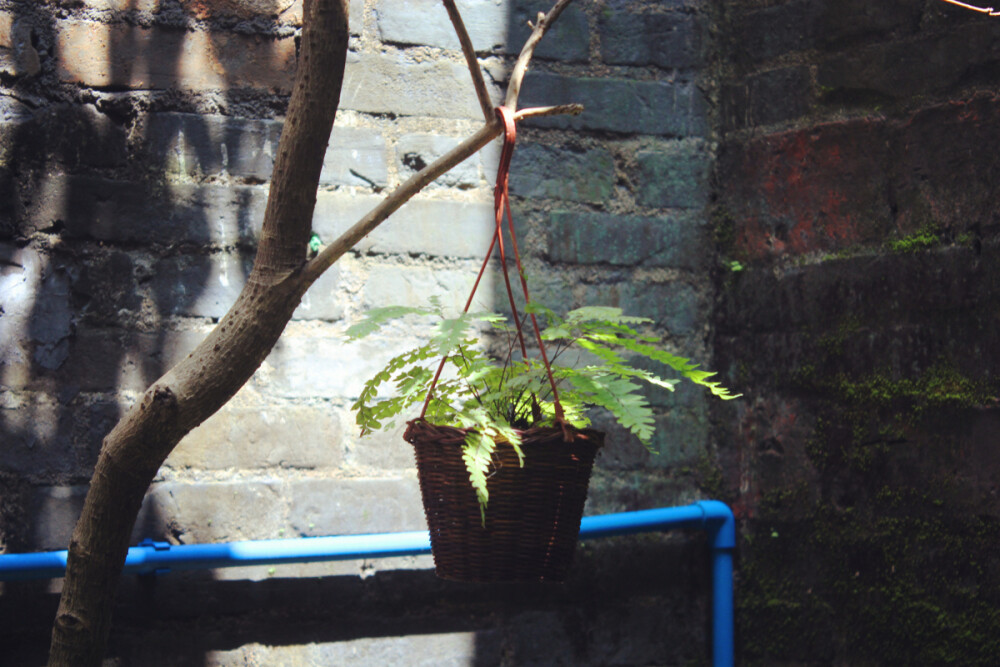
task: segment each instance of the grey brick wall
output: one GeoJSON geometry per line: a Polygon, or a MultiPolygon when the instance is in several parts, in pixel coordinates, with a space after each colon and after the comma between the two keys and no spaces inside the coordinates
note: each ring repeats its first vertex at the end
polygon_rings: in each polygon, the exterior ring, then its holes
{"type": "MultiPolygon", "coordinates": [[[[197,344],[234,301],[251,266],[294,64],[302,1],[99,0],[28,2],[0,1],[0,541],[0,553],[65,548],[104,434],[145,387],[197,344]]],[[[124,665],[259,664],[669,664],[704,660],[707,602],[700,541],[675,537],[640,538],[584,547],[567,586],[507,591],[445,584],[428,575],[429,558],[169,575],[151,583],[126,580],[111,651],[124,665]],[[303,585],[323,593],[325,604],[302,596],[303,585]],[[198,629],[202,613],[212,616],[211,630],[198,629]]],[[[363,380],[422,332],[348,343],[341,334],[369,307],[422,301],[433,294],[460,308],[490,239],[497,143],[434,183],[355,248],[309,291],[272,354],[231,403],[184,439],[162,468],[145,502],[134,535],[185,543],[423,529],[412,455],[397,434],[360,438],[349,409],[363,380]]],[[[582,102],[584,115],[524,122],[511,176],[512,196],[534,295],[557,309],[604,303],[649,316],[675,349],[708,363],[711,244],[705,209],[715,148],[703,74],[709,38],[703,2],[577,1],[540,48],[523,92],[522,105],[582,102]]],[[[347,81],[321,180],[313,229],[327,243],[394,187],[478,128],[480,112],[444,11],[435,0],[352,0],[347,81]]],[[[598,513],[680,504],[705,497],[703,473],[715,452],[704,394],[685,391],[657,398],[660,456],[652,456],[617,428],[598,462],[587,511],[598,513]]],[[[496,100],[527,30],[524,24],[545,2],[459,1],[496,100]]],[[[43,585],[0,588],[0,646],[26,665],[39,661],[56,595],[43,585]]],[[[491,273],[480,292],[486,306],[502,310],[501,288],[491,273]]]]}

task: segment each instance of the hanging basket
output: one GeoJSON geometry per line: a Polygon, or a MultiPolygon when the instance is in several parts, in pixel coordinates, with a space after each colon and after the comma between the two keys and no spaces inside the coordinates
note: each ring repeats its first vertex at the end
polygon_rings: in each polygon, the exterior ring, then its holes
{"type": "MultiPolygon", "coordinates": [[[[575,550],[594,457],[603,440],[603,434],[592,430],[578,430],[569,426],[528,429],[520,432],[525,463],[523,468],[514,449],[507,443],[497,443],[487,484],[489,497],[484,516],[470,480],[462,449],[467,430],[434,425],[423,419],[445,362],[443,357],[431,383],[419,418],[409,422],[404,438],[414,446],[422,496],[438,577],[471,582],[564,581],[575,550]]],[[[495,111],[506,128],[494,193],[495,232],[464,310],[468,309],[496,246],[523,359],[529,359],[510,279],[502,230],[505,212],[515,261],[525,303],[530,301],[509,204],[508,173],[516,135],[513,111],[502,106],[495,111]]],[[[564,414],[537,320],[532,312],[528,313],[551,389],[556,423],[564,424],[564,414]]]]}
{"type": "Polygon", "coordinates": [[[467,582],[564,581],[575,550],[594,457],[603,440],[603,433],[592,430],[572,430],[573,440],[566,442],[561,428],[534,428],[521,432],[526,464],[522,468],[512,447],[499,442],[494,458],[494,468],[488,482],[489,498],[484,521],[461,454],[465,430],[435,425],[420,419],[409,422],[404,438],[414,446],[420,486],[438,577],[467,582]]]}

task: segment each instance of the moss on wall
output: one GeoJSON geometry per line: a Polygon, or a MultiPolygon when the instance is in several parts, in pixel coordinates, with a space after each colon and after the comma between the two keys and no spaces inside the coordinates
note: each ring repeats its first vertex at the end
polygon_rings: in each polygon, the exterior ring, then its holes
{"type": "MultiPolygon", "coordinates": [[[[994,552],[1000,537],[1000,521],[978,494],[966,425],[976,420],[997,393],[988,381],[967,376],[943,361],[909,378],[894,378],[886,369],[855,377],[842,373],[828,378],[808,371],[803,384],[820,397],[815,407],[821,415],[805,449],[820,481],[819,489],[803,481],[765,491],[757,505],[757,516],[744,526],[738,601],[742,648],[747,664],[773,664],[776,658],[811,664],[845,663],[855,665],[993,665],[1000,648],[1000,565],[994,552]]],[[[826,337],[826,353],[835,354],[858,327],[849,322],[826,337]]]]}
{"type": "Polygon", "coordinates": [[[762,504],[763,512],[743,540],[738,610],[743,649],[747,664],[772,664],[775,657],[823,665],[839,654],[848,664],[935,665],[993,665],[1000,650],[1000,610],[997,605],[998,574],[993,553],[1000,534],[1000,521],[975,514],[975,508],[966,506],[964,515],[957,512],[946,487],[928,488],[884,486],[864,502],[847,508],[826,500],[806,503],[806,517],[792,521],[785,519],[791,506],[802,513],[802,494],[794,490],[775,491],[762,504]]]}

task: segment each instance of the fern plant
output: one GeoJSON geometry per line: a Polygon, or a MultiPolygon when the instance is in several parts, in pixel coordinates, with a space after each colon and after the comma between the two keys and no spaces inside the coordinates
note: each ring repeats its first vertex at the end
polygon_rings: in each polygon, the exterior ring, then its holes
{"type": "MultiPolygon", "coordinates": [[[[424,401],[431,387],[439,361],[444,358],[450,371],[437,382],[424,414],[427,422],[467,429],[462,455],[484,517],[489,498],[488,477],[497,443],[509,442],[524,465],[520,431],[534,427],[556,426],[556,411],[552,388],[544,365],[538,360],[514,359],[515,333],[505,317],[491,312],[464,313],[448,318],[438,300],[433,299],[429,307],[392,306],[369,311],[363,321],[346,331],[352,340],[370,335],[392,320],[411,315],[434,317],[437,321],[428,342],[391,359],[382,370],[366,382],[353,408],[363,433],[394,428],[396,417],[412,414],[415,405],[424,401]],[[500,339],[501,353],[489,354],[489,339],[500,339]],[[390,396],[382,396],[387,384],[393,388],[390,396]]],[[[540,335],[551,355],[551,366],[565,422],[579,429],[590,425],[589,413],[592,408],[603,408],[648,448],[654,432],[654,413],[643,391],[644,384],[670,389],[685,379],[702,386],[722,400],[737,398],[688,359],[671,354],[657,347],[661,338],[641,332],[639,327],[652,323],[649,319],[624,315],[619,308],[594,306],[575,309],[562,316],[534,302],[525,309],[545,322],[540,335]],[[636,358],[659,362],[676,372],[676,377],[666,378],[632,364],[636,358]]]]}

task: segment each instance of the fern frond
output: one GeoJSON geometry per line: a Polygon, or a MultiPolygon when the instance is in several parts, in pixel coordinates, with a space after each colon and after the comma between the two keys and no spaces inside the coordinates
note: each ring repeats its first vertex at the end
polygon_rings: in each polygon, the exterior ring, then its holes
{"type": "Polygon", "coordinates": [[[567,379],[582,396],[583,400],[608,410],[622,426],[637,436],[642,443],[648,446],[654,431],[653,413],[648,401],[640,392],[640,386],[625,378],[615,376],[601,372],[595,373],[576,373],[568,375],[567,379]]]}
{"type": "Polygon", "coordinates": [[[604,324],[640,324],[651,323],[652,319],[641,317],[624,315],[620,308],[601,306],[588,306],[569,311],[564,319],[571,324],[577,324],[589,321],[594,321],[604,324]]]}
{"type": "Polygon", "coordinates": [[[409,315],[431,315],[437,313],[436,309],[422,307],[388,306],[367,311],[362,321],[347,329],[346,336],[350,339],[354,340],[362,338],[380,329],[386,322],[409,315]]]}
{"type": "Polygon", "coordinates": [[[473,431],[466,433],[462,457],[469,475],[470,481],[475,491],[480,508],[482,522],[485,527],[485,511],[489,498],[489,492],[487,486],[487,476],[492,460],[492,455],[495,449],[495,442],[488,435],[473,431]]]}

